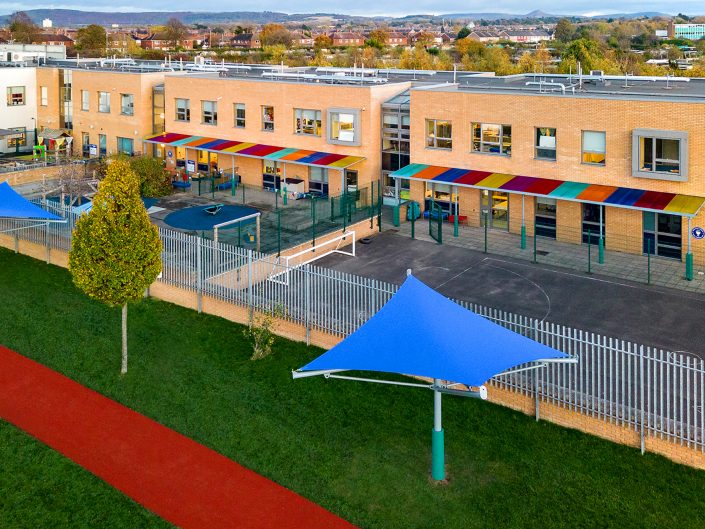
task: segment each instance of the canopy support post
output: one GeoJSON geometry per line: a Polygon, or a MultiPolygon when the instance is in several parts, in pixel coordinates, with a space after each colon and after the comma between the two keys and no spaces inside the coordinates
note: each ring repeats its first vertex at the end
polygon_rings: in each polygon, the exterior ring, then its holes
{"type": "Polygon", "coordinates": [[[433,480],[440,481],[445,480],[444,434],[442,426],[442,412],[441,399],[442,395],[438,390],[440,383],[440,379],[434,379],[434,427],[432,433],[432,467],[431,472],[433,480]]]}
{"type": "Polygon", "coordinates": [[[692,233],[691,224],[692,218],[688,216],[688,224],[687,228],[688,236],[687,247],[686,260],[686,264],[685,279],[689,281],[693,281],[693,257],[691,245],[691,241],[692,233]]]}
{"type": "Polygon", "coordinates": [[[522,213],[521,234],[521,238],[520,249],[526,249],[526,235],[525,212],[525,196],[526,195],[522,194],[522,213]]]}

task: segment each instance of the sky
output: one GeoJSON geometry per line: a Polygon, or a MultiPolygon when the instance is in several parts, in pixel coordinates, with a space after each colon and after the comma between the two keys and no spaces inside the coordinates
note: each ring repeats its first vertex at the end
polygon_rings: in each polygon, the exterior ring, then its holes
{"type": "Polygon", "coordinates": [[[551,0],[536,0],[529,2],[522,0],[505,0],[489,3],[485,1],[439,0],[386,0],[382,3],[378,0],[329,0],[321,1],[299,0],[260,0],[256,3],[218,0],[202,0],[195,4],[192,0],[154,0],[147,2],[136,0],[93,0],[83,3],[77,0],[68,0],[62,3],[26,2],[20,0],[10,2],[0,1],[0,15],[20,10],[45,8],[72,9],[91,11],[244,11],[264,10],[296,13],[324,12],[363,15],[388,15],[461,13],[474,12],[526,13],[537,9],[553,14],[602,14],[653,11],[668,13],[705,14],[705,4],[700,0],[684,0],[679,2],[640,0],[569,0],[562,2],[551,0]]]}

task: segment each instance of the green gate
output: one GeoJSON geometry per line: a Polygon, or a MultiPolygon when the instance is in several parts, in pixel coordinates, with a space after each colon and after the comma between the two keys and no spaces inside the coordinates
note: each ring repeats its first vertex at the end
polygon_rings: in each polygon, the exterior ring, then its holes
{"type": "Polygon", "coordinates": [[[443,212],[441,206],[434,202],[431,202],[431,206],[429,212],[429,235],[440,244],[442,244],[442,234],[443,212]]]}

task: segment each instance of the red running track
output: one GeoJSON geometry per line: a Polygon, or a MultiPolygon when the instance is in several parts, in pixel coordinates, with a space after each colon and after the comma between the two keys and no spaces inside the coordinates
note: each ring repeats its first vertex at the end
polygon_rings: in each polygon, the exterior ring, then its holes
{"type": "Polygon", "coordinates": [[[168,521],[182,528],[303,529],[353,529],[353,525],[289,490],[241,466],[220,454],[38,363],[0,346],[0,416],[64,455],[168,521]]]}

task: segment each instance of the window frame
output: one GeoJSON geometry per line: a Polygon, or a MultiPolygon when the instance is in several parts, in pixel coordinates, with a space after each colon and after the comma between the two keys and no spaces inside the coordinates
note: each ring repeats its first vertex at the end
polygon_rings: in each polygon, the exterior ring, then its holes
{"type": "Polygon", "coordinates": [[[303,108],[294,108],[294,133],[298,135],[320,137],[322,128],[322,110],[303,108]],[[306,125],[306,121],[311,120],[303,114],[313,112],[313,125],[306,125]],[[313,132],[307,132],[306,129],[312,128],[313,132]]]}
{"type": "Polygon", "coordinates": [[[182,122],[190,122],[190,110],[191,112],[190,103],[190,99],[184,98],[175,98],[175,121],[182,122]],[[185,104],[182,109],[178,102],[184,102],[185,104]]]}
{"type": "Polygon", "coordinates": [[[425,118],[425,135],[426,141],[424,146],[428,149],[452,150],[452,121],[441,119],[433,119],[425,118]],[[445,124],[449,129],[450,135],[447,137],[439,137],[438,130],[439,132],[439,124],[445,124]],[[439,141],[448,143],[448,146],[443,146],[439,145],[439,141]],[[431,124],[433,128],[433,132],[428,129],[431,124]]]}
{"type": "Polygon", "coordinates": [[[606,157],[607,152],[606,131],[590,130],[581,130],[581,164],[599,167],[605,167],[606,165],[607,155],[606,157]],[[604,152],[594,151],[585,149],[585,133],[601,133],[604,138],[604,152]],[[585,153],[594,154],[601,154],[604,156],[604,160],[601,162],[593,162],[585,161],[585,153]]]}
{"type": "Polygon", "coordinates": [[[512,145],[512,125],[508,124],[477,122],[471,122],[471,152],[477,154],[511,157],[512,145]],[[499,127],[498,142],[485,141],[484,136],[484,128],[490,126],[499,127]],[[482,149],[485,145],[498,147],[499,152],[491,152],[482,149]],[[475,131],[479,125],[479,142],[476,140],[475,131]],[[505,137],[509,136],[509,142],[508,147],[505,147],[505,137]],[[504,133],[507,128],[509,130],[509,134],[504,133]]]}
{"type": "Polygon", "coordinates": [[[98,112],[101,113],[110,113],[111,111],[110,96],[110,92],[98,91],[98,112]],[[104,107],[102,102],[101,101],[101,96],[106,94],[107,98],[107,107],[104,107]],[[107,108],[107,110],[104,109],[107,108]]]}
{"type": "Polygon", "coordinates": [[[233,103],[234,119],[234,127],[239,128],[246,128],[246,105],[243,103],[233,103]],[[239,117],[238,112],[242,109],[242,117],[239,117]]]}
{"type": "Polygon", "coordinates": [[[218,118],[217,101],[211,100],[201,100],[201,124],[211,126],[217,126],[218,122],[218,118]],[[206,110],[206,104],[212,104],[213,106],[211,110],[206,110]],[[209,115],[211,121],[207,121],[207,115],[209,115]]]}
{"type": "Polygon", "coordinates": [[[134,116],[134,94],[130,94],[120,93],[120,104],[121,110],[120,114],[127,116],[134,116]],[[125,112],[125,108],[124,103],[126,97],[130,97],[130,101],[128,107],[130,110],[130,112],[125,112]]]}
{"type": "MultiPolygon", "coordinates": [[[[358,109],[333,107],[327,110],[327,141],[329,144],[350,146],[361,146],[361,137],[360,110],[358,109]],[[353,139],[350,141],[342,140],[333,137],[333,129],[334,121],[333,117],[336,113],[338,115],[342,114],[351,115],[353,118],[352,124],[353,130],[353,139]]],[[[337,122],[340,123],[339,117],[337,122]]]]}
{"type": "Polygon", "coordinates": [[[261,105],[261,130],[264,132],[274,132],[275,128],[275,117],[276,119],[275,109],[273,105],[261,105]],[[267,113],[266,109],[271,109],[271,113],[267,113]]]}
{"type": "Polygon", "coordinates": [[[48,87],[46,86],[40,86],[40,106],[44,106],[44,107],[48,106],[48,87]]]}
{"type": "Polygon", "coordinates": [[[7,106],[10,107],[21,106],[25,106],[27,102],[26,86],[7,86],[7,106]],[[21,98],[16,101],[16,96],[21,94],[21,98]]]}
{"type": "Polygon", "coordinates": [[[653,129],[634,129],[632,132],[632,176],[641,178],[645,178],[683,182],[688,181],[688,138],[689,134],[685,131],[680,131],[653,129]],[[657,161],[655,157],[656,145],[656,140],[675,140],[679,141],[678,151],[679,157],[679,173],[652,170],[652,171],[643,169],[641,162],[641,150],[640,146],[642,138],[650,138],[654,140],[652,145],[653,153],[652,165],[655,166],[657,161]]]}
{"type": "Polygon", "coordinates": [[[11,127],[7,129],[12,131],[16,134],[20,134],[22,138],[7,138],[7,145],[8,149],[22,147],[27,145],[27,131],[26,127],[11,127]]]}
{"type": "Polygon", "coordinates": [[[535,159],[545,161],[551,161],[555,162],[557,159],[557,129],[554,127],[535,127],[534,144],[534,155],[535,159]],[[550,138],[554,138],[554,146],[540,146],[540,138],[550,138]],[[553,153],[553,157],[539,155],[540,151],[548,151],[553,153]],[[541,135],[541,130],[553,131],[553,135],[541,135]]]}
{"type": "Polygon", "coordinates": [[[84,111],[89,111],[90,109],[90,92],[86,90],[81,90],[81,110],[84,111]]]}

